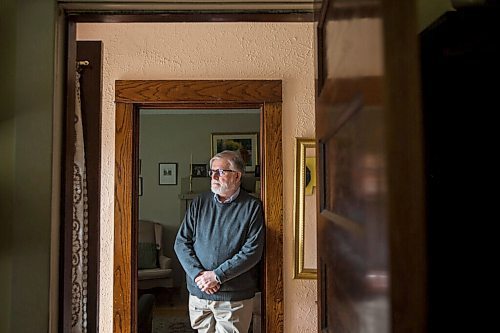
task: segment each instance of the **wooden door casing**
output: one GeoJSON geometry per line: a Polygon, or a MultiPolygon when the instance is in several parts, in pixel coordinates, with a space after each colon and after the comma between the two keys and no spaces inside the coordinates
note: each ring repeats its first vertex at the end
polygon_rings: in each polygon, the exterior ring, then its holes
{"type": "Polygon", "coordinates": [[[318,183],[318,268],[319,332],[424,332],[426,327],[426,298],[425,227],[423,197],[423,167],[421,149],[422,144],[415,15],[415,3],[411,1],[330,1],[325,1],[318,25],[319,69],[318,94],[316,116],[318,183]]]}
{"type": "Polygon", "coordinates": [[[114,279],[113,299],[114,303],[114,316],[113,331],[117,333],[136,332],[136,275],[131,272],[135,272],[137,251],[133,251],[137,235],[137,202],[131,199],[136,197],[137,191],[135,179],[137,175],[138,119],[139,108],[191,108],[206,109],[209,113],[211,108],[261,108],[261,120],[261,197],[264,208],[266,228],[266,241],[263,268],[262,302],[263,306],[263,332],[283,332],[283,314],[284,310],[283,297],[283,225],[282,130],[281,81],[275,80],[233,80],[219,81],[203,80],[199,81],[179,80],[152,81],[130,80],[128,81],[116,81],[115,91],[116,111],[115,166],[114,279]]]}

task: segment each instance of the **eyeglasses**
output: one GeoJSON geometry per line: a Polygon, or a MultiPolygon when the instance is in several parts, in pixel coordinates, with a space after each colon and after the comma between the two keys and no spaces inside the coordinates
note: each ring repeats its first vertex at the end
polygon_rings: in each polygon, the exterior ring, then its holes
{"type": "Polygon", "coordinates": [[[209,177],[212,177],[214,175],[220,176],[224,176],[226,173],[233,172],[238,172],[234,170],[222,169],[218,169],[212,170],[214,169],[209,169],[208,172],[209,177]]]}

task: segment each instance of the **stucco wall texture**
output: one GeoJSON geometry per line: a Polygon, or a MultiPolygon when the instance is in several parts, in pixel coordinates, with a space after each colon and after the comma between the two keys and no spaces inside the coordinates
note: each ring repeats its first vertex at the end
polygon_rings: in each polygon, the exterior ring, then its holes
{"type": "Polygon", "coordinates": [[[278,79],[283,81],[283,98],[284,222],[284,295],[285,299],[284,332],[317,332],[317,314],[316,303],[317,288],[315,280],[293,280],[294,250],[293,233],[294,175],[294,137],[314,137],[314,47],[315,31],[313,23],[129,23],[125,24],[111,23],[80,23],[77,27],[77,40],[102,40],[104,49],[103,70],[103,142],[101,220],[101,279],[100,330],[105,333],[112,333],[113,245],[113,215],[114,147],[114,80],[140,79],[278,79]]]}

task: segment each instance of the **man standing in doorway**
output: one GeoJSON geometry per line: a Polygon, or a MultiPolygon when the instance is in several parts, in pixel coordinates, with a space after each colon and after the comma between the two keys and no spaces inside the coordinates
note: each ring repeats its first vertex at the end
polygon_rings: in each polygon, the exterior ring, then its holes
{"type": "Polygon", "coordinates": [[[239,153],[231,151],[224,151],[215,155],[210,161],[211,192],[204,193],[193,200],[185,216],[176,238],[174,248],[180,262],[186,272],[187,288],[189,292],[189,313],[192,327],[201,333],[218,332],[230,332],[247,333],[252,318],[253,298],[258,288],[258,266],[263,252],[264,242],[264,227],[262,207],[260,200],[250,195],[240,188],[245,165],[239,153]]]}

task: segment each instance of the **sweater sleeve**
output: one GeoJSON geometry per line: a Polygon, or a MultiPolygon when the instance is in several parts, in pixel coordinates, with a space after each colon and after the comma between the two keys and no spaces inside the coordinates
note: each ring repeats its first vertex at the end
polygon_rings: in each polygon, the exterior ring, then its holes
{"type": "Polygon", "coordinates": [[[264,244],[264,221],[261,204],[259,204],[252,214],[250,223],[246,239],[240,251],[217,267],[214,272],[219,279],[221,283],[228,281],[246,272],[259,263],[263,252],[264,244]]]}
{"type": "Polygon", "coordinates": [[[195,229],[194,220],[194,209],[195,203],[193,200],[186,214],[177,234],[174,245],[174,250],[178,258],[178,259],[186,273],[193,281],[199,273],[205,270],[195,253],[193,245],[194,245],[195,229]]]}

